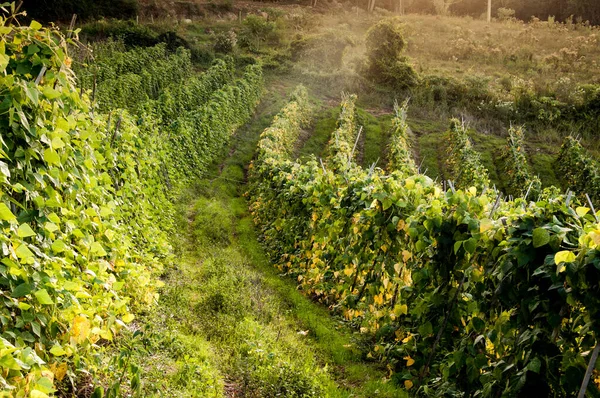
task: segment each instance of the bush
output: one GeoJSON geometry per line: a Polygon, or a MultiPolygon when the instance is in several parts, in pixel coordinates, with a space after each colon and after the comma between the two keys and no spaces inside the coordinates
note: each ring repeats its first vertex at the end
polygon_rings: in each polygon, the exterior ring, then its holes
{"type": "Polygon", "coordinates": [[[376,83],[390,85],[397,89],[404,89],[412,87],[416,85],[418,81],[417,74],[409,63],[407,58],[400,55],[407,45],[398,18],[389,18],[381,21],[368,30],[366,39],[367,53],[367,60],[366,77],[376,83]]]}
{"type": "Polygon", "coordinates": [[[215,39],[213,47],[215,51],[219,53],[223,53],[227,54],[233,52],[237,45],[237,34],[232,29],[227,32],[223,32],[215,35],[215,39]]]}
{"type": "Polygon", "coordinates": [[[497,11],[497,16],[499,20],[504,21],[510,21],[515,20],[515,11],[514,9],[501,7],[497,11]]]}

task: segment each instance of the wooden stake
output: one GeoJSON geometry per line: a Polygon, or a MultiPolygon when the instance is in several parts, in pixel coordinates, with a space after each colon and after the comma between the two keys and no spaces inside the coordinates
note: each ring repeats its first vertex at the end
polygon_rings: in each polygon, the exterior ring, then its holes
{"type": "Polygon", "coordinates": [[[44,75],[47,70],[47,67],[45,66],[43,66],[38,75],[35,81],[35,84],[38,85],[39,85],[44,75]]]}
{"type": "Polygon", "coordinates": [[[589,382],[597,360],[600,349],[600,344],[597,344],[594,349],[591,356],[581,387],[577,398],[584,398],[589,382]]]}
{"type": "Polygon", "coordinates": [[[586,193],[585,195],[592,211],[597,223],[600,222],[597,215],[593,204],[588,194],[586,193]]]}

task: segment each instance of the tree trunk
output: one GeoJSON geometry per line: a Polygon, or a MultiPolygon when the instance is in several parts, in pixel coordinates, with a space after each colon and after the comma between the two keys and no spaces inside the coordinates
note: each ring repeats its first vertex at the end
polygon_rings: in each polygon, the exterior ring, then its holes
{"type": "Polygon", "coordinates": [[[487,22],[490,23],[491,21],[492,2],[492,1],[493,0],[488,0],[487,17],[487,22]]]}
{"type": "Polygon", "coordinates": [[[376,0],[370,0],[369,12],[373,12],[375,7],[375,4],[376,0]]]}

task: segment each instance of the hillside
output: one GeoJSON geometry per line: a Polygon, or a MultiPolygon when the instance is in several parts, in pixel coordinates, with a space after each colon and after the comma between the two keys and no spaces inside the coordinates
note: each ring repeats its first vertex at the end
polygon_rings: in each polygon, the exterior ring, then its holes
{"type": "Polygon", "coordinates": [[[393,13],[377,6],[372,13],[348,3],[317,3],[315,7],[288,3],[232,2],[128,2],[131,21],[98,18],[105,0],[71,30],[27,20],[13,4],[0,16],[2,109],[0,145],[1,306],[0,379],[5,397],[235,397],[576,396],[600,396],[598,354],[600,271],[600,170],[597,132],[600,127],[600,30],[581,20],[522,22],[500,12],[492,23],[470,17],[393,13]]]}

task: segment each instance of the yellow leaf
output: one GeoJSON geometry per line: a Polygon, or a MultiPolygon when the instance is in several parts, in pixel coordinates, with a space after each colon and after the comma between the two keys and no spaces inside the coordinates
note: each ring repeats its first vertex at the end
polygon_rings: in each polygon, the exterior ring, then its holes
{"type": "Polygon", "coordinates": [[[595,230],[590,233],[590,237],[594,243],[596,245],[600,245],[600,230],[595,230]]]}
{"type": "Polygon", "coordinates": [[[71,340],[76,344],[81,344],[86,340],[89,335],[90,331],[90,323],[88,319],[83,316],[77,315],[73,320],[71,331],[71,340]]]}
{"type": "Polygon", "coordinates": [[[412,366],[415,362],[416,361],[409,356],[407,356],[403,358],[406,360],[406,366],[408,367],[412,366]]]}
{"type": "Polygon", "coordinates": [[[404,219],[403,221],[402,219],[398,221],[397,227],[397,231],[401,231],[401,230],[405,229],[405,224],[406,226],[404,219]]]}
{"type": "Polygon", "coordinates": [[[493,228],[493,224],[492,220],[488,219],[482,219],[480,223],[480,233],[483,233],[493,228]]]}
{"type": "Polygon", "coordinates": [[[576,257],[574,253],[570,251],[566,250],[565,251],[561,251],[556,253],[555,256],[555,264],[558,265],[564,262],[569,263],[575,261],[576,257]]]}
{"type": "Polygon", "coordinates": [[[122,317],[123,322],[128,323],[132,322],[134,320],[135,316],[132,314],[126,314],[126,315],[122,317]]]}
{"type": "Polygon", "coordinates": [[[405,380],[404,383],[406,389],[409,390],[413,387],[413,382],[409,380],[405,380]]]}
{"type": "Polygon", "coordinates": [[[410,335],[408,336],[402,340],[402,343],[406,344],[407,343],[412,339],[412,335],[410,335]]]}
{"type": "Polygon", "coordinates": [[[406,250],[403,250],[402,252],[403,260],[406,263],[411,257],[412,259],[412,253],[406,250]]]}
{"type": "Polygon", "coordinates": [[[67,372],[68,367],[66,362],[63,362],[58,366],[54,372],[54,376],[55,376],[57,380],[62,381],[65,376],[67,372]]]}
{"type": "Polygon", "coordinates": [[[373,298],[374,302],[379,305],[382,305],[384,300],[383,299],[383,295],[381,294],[377,295],[376,294],[373,298]]]}
{"type": "Polygon", "coordinates": [[[577,215],[580,217],[582,217],[586,215],[590,210],[589,208],[583,207],[577,207],[576,210],[577,215]]]}

